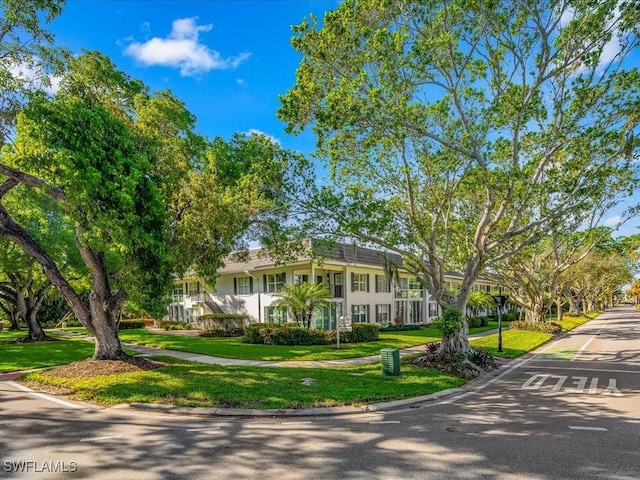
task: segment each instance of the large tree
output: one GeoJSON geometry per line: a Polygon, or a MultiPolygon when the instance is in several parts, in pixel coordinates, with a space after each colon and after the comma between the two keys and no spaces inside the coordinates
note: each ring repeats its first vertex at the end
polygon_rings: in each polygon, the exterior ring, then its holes
{"type": "Polygon", "coordinates": [[[593,227],[580,232],[554,231],[533,245],[529,245],[505,260],[495,263],[487,274],[507,290],[511,301],[525,310],[526,321],[544,321],[554,302],[558,303],[560,320],[563,300],[562,296],[566,281],[570,281],[570,275],[562,275],[595,251],[608,251],[614,248],[615,242],[611,236],[611,229],[607,227],[593,227]]]}
{"type": "MultiPolygon", "coordinates": [[[[482,271],[535,243],[556,227],[568,224],[577,227],[594,212],[614,206],[635,188],[640,75],[629,57],[639,42],[640,11],[630,1],[564,1],[553,3],[532,0],[472,1],[345,0],[335,11],[327,12],[320,27],[314,17],[295,27],[294,48],[303,55],[294,86],[281,99],[279,117],[288,123],[289,132],[299,132],[310,125],[317,137],[317,157],[328,160],[332,182],[318,189],[306,205],[306,220],[320,232],[347,236],[402,254],[405,268],[417,275],[438,303],[464,311],[474,282],[482,271]],[[462,286],[455,296],[445,289],[445,273],[453,269],[463,273],[462,286]]],[[[443,339],[443,350],[469,351],[467,325],[457,334],[443,339]]]]}
{"type": "Polygon", "coordinates": [[[7,178],[0,186],[0,237],[17,244],[41,265],[46,276],[65,298],[76,317],[96,338],[95,359],[125,359],[117,333],[120,314],[127,299],[151,314],[163,315],[167,292],[172,284],[171,274],[195,267],[197,272],[210,278],[214,276],[221,257],[228,254],[251,224],[260,219],[270,226],[286,209],[279,193],[288,177],[289,154],[263,136],[238,136],[229,143],[219,140],[210,142],[193,132],[195,119],[170,92],[151,93],[139,82],[118,71],[106,57],[90,51],[71,61],[56,96],[34,95],[29,104],[18,116],[16,140],[1,152],[0,173],[7,178]],[[47,247],[16,220],[21,209],[10,210],[8,201],[19,186],[53,200],[55,210],[42,212],[45,219],[53,212],[64,217],[75,230],[75,245],[91,278],[91,292],[88,303],[75,290],[47,247]]]}
{"type": "Polygon", "coordinates": [[[65,53],[54,46],[53,37],[43,24],[50,22],[61,13],[64,0],[0,0],[0,143],[11,137],[15,119],[29,93],[39,87],[50,87],[52,75],[61,69],[65,53]]]}

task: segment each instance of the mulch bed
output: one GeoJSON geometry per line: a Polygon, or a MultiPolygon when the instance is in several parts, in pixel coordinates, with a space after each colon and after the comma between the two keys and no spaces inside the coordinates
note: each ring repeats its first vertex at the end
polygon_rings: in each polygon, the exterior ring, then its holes
{"type": "Polygon", "coordinates": [[[141,371],[152,370],[166,365],[166,363],[151,360],[141,357],[132,357],[127,360],[100,360],[88,359],[53,368],[42,373],[50,377],[67,378],[78,378],[95,377],[103,375],[109,375],[141,371]]]}

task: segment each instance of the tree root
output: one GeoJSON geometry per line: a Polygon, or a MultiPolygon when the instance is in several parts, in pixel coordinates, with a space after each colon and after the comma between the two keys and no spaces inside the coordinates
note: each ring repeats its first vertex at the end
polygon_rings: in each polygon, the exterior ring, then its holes
{"type": "Polygon", "coordinates": [[[427,368],[434,368],[440,371],[469,380],[476,378],[489,371],[499,367],[493,358],[485,349],[473,349],[467,353],[463,352],[443,351],[440,344],[427,344],[427,354],[416,358],[410,363],[427,368]]]}

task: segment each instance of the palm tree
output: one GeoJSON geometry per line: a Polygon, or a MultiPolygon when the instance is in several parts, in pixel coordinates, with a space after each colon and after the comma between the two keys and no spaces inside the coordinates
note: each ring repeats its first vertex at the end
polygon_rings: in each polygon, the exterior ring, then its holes
{"type": "Polygon", "coordinates": [[[467,306],[471,309],[473,316],[478,316],[479,311],[480,307],[484,307],[489,309],[495,307],[495,303],[492,296],[488,292],[484,291],[472,291],[469,297],[467,306]]]}
{"type": "Polygon", "coordinates": [[[326,307],[329,303],[328,299],[332,296],[329,289],[325,284],[320,284],[300,283],[302,284],[284,285],[281,291],[281,298],[274,304],[278,306],[290,309],[299,324],[310,328],[311,320],[316,309],[326,307]]]}

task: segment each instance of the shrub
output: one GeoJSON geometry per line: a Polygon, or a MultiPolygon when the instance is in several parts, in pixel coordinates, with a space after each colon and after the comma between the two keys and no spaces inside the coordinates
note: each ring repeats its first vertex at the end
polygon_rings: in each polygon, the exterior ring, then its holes
{"type": "Polygon", "coordinates": [[[379,337],[379,327],[377,324],[365,323],[353,323],[351,332],[344,332],[350,343],[359,343],[366,342],[377,341],[379,337]]]}
{"type": "Polygon", "coordinates": [[[186,322],[170,321],[159,321],[159,326],[165,330],[191,330],[195,327],[191,324],[186,322]]]}
{"type": "Polygon", "coordinates": [[[517,320],[519,316],[519,312],[507,312],[502,314],[502,321],[509,322],[517,320]]]}
{"type": "Polygon", "coordinates": [[[489,351],[483,348],[475,348],[470,358],[471,362],[483,370],[486,371],[498,368],[498,365],[494,358],[489,351]]]}
{"type": "Polygon", "coordinates": [[[488,325],[489,319],[488,317],[468,317],[467,320],[468,327],[471,328],[483,327],[488,325]]]}
{"type": "Polygon", "coordinates": [[[387,325],[389,326],[384,327],[380,327],[379,330],[381,332],[404,331],[418,330],[422,328],[422,325],[416,324],[406,324],[399,326],[394,325],[392,324],[387,325]]]}
{"type": "Polygon", "coordinates": [[[556,334],[561,332],[562,328],[558,323],[545,321],[512,321],[508,324],[510,329],[531,331],[538,332],[556,334]]]}
{"type": "Polygon", "coordinates": [[[242,336],[244,333],[244,326],[248,323],[248,319],[246,315],[236,314],[219,314],[210,314],[199,317],[200,324],[200,328],[202,331],[201,336],[210,337],[231,337],[242,336]]]}
{"type": "MultiPolygon", "coordinates": [[[[256,323],[248,325],[245,329],[243,341],[246,343],[257,344],[286,345],[322,345],[331,344],[336,342],[336,331],[327,332],[322,329],[308,329],[293,323],[278,324],[268,323],[256,323]]],[[[354,343],[374,341],[378,339],[379,333],[378,325],[363,323],[352,324],[352,332],[340,332],[340,341],[344,343],[354,343]]]]}
{"type": "Polygon", "coordinates": [[[492,356],[487,350],[481,349],[474,350],[469,353],[451,351],[445,352],[440,352],[441,342],[431,342],[426,345],[426,354],[411,360],[411,363],[417,365],[427,368],[435,368],[443,372],[469,380],[477,377],[484,372],[486,372],[499,367],[492,356]]]}
{"type": "Polygon", "coordinates": [[[452,337],[460,331],[462,327],[462,313],[455,308],[449,307],[443,312],[442,316],[435,318],[433,322],[433,326],[442,332],[443,336],[452,337]]]}
{"type": "Polygon", "coordinates": [[[144,328],[146,324],[145,325],[145,321],[141,319],[136,319],[138,320],[121,320],[119,324],[119,330],[132,329],[137,329],[144,328]]]}
{"type": "Polygon", "coordinates": [[[320,329],[312,330],[293,324],[258,323],[249,325],[245,328],[243,341],[246,343],[259,344],[284,345],[311,345],[318,344],[322,345],[327,343],[324,330],[320,329]]]}

